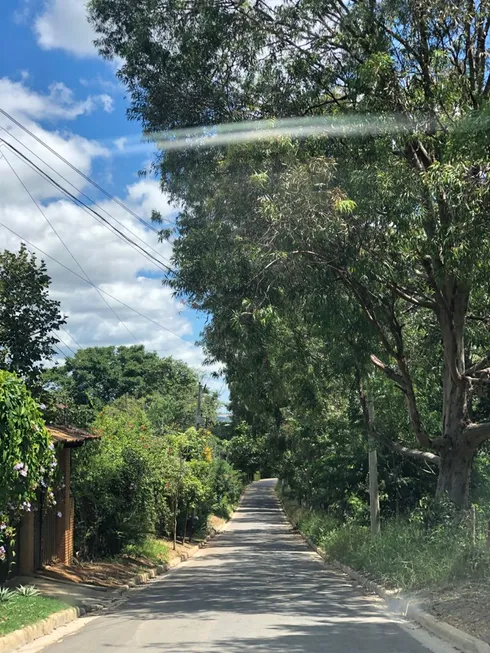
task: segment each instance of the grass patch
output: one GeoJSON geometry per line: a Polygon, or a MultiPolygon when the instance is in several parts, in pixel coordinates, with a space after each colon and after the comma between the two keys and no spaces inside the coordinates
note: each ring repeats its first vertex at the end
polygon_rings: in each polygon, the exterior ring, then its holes
{"type": "Polygon", "coordinates": [[[372,538],[369,528],[355,523],[341,523],[324,513],[301,508],[294,502],[285,499],[284,505],[288,514],[295,525],[331,557],[365,573],[373,579],[386,586],[407,590],[417,590],[441,587],[456,582],[474,580],[481,582],[490,582],[490,552],[483,539],[472,545],[467,527],[453,523],[426,530],[423,525],[405,520],[394,520],[383,524],[381,536],[372,538]]]}
{"type": "Polygon", "coordinates": [[[152,537],[147,537],[142,543],[129,545],[124,548],[123,553],[134,558],[144,558],[155,565],[169,562],[170,549],[167,541],[152,537]]]}
{"type": "Polygon", "coordinates": [[[10,600],[0,603],[0,636],[4,635],[34,623],[43,619],[54,613],[69,607],[68,605],[55,599],[41,596],[26,597],[15,594],[10,600]]]}

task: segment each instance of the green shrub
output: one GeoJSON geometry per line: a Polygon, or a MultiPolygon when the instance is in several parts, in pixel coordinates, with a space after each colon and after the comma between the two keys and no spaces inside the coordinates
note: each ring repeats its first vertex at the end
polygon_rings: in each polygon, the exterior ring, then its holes
{"type": "Polygon", "coordinates": [[[222,459],[218,459],[214,461],[212,473],[212,482],[213,504],[210,510],[217,516],[228,519],[237,503],[239,499],[244,486],[244,481],[243,474],[234,469],[233,465],[222,459]]]}
{"type": "Polygon", "coordinates": [[[140,558],[144,558],[153,564],[161,564],[169,561],[169,547],[166,542],[153,537],[146,537],[139,545],[131,544],[124,546],[123,553],[131,557],[140,558]]]}
{"type": "Polygon", "coordinates": [[[208,515],[216,508],[224,517],[237,502],[242,488],[242,478],[229,463],[215,456],[215,443],[209,431],[191,428],[184,432],[169,432],[156,435],[152,432],[144,401],[123,398],[104,408],[99,414],[93,426],[102,436],[100,441],[88,443],[74,455],[72,482],[76,508],[76,548],[82,558],[112,557],[135,546],[135,550],[147,545],[149,536],[173,536],[175,522],[177,535],[189,537],[198,525],[206,524],[208,515]]]}
{"type": "Polygon", "coordinates": [[[140,542],[150,533],[154,532],[157,519],[157,494],[162,484],[158,457],[153,455],[156,440],[149,431],[149,424],[141,404],[135,400],[122,403],[123,409],[116,403],[104,409],[99,415],[94,425],[103,435],[100,441],[87,444],[74,455],[74,465],[72,481],[76,510],[76,544],[81,556],[87,558],[118,555],[126,544],[140,542]]]}
{"type": "MultiPolygon", "coordinates": [[[[26,384],[15,374],[0,369],[0,465],[1,471],[0,494],[0,566],[9,565],[9,555],[15,548],[15,524],[25,512],[30,512],[37,498],[40,487],[44,488],[48,501],[54,501],[54,488],[57,464],[56,452],[44,423],[42,412],[28,390],[26,384]]],[[[0,576],[6,576],[2,568],[0,576]]]]}
{"type": "Polygon", "coordinates": [[[36,586],[30,585],[19,585],[15,591],[18,595],[26,597],[31,597],[40,596],[41,594],[40,590],[35,587],[36,586]]]}
{"type": "Polygon", "coordinates": [[[409,590],[441,586],[450,582],[471,579],[490,579],[490,551],[482,537],[474,546],[471,540],[467,522],[460,517],[453,517],[444,512],[437,518],[431,506],[432,521],[430,529],[424,520],[392,520],[383,524],[381,536],[372,537],[368,527],[351,522],[343,524],[325,513],[299,508],[297,504],[286,500],[285,505],[288,513],[295,524],[331,557],[366,573],[372,578],[386,586],[409,590]]]}
{"type": "Polygon", "coordinates": [[[0,603],[5,603],[10,600],[14,596],[14,592],[11,590],[5,587],[0,587],[0,603]]]}

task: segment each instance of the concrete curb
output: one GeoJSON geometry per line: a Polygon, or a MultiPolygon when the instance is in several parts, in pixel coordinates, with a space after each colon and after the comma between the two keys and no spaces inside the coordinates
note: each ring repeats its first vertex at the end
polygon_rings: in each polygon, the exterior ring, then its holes
{"type": "Polygon", "coordinates": [[[445,622],[437,620],[433,615],[422,610],[417,604],[401,594],[398,590],[389,590],[357,571],[331,558],[322,550],[307,536],[300,531],[290,518],[281,500],[280,501],[281,506],[288,520],[309,546],[322,558],[324,562],[341,571],[368,591],[376,594],[384,600],[389,611],[400,614],[417,623],[427,630],[459,649],[463,653],[490,653],[490,645],[483,641],[445,622]]]}
{"type": "Polygon", "coordinates": [[[231,517],[221,529],[216,529],[212,528],[209,534],[205,537],[203,541],[193,547],[186,552],[179,555],[169,562],[155,567],[139,574],[130,579],[128,583],[117,588],[114,592],[122,595],[132,588],[146,583],[150,580],[166,573],[194,556],[214,537],[225,530],[235,513],[231,517]]]}
{"type": "Polygon", "coordinates": [[[56,629],[86,614],[86,609],[81,607],[72,607],[53,614],[43,620],[15,631],[4,636],[0,637],[0,653],[9,653],[20,647],[25,645],[42,636],[49,634],[56,629]]]}
{"type": "MultiPolygon", "coordinates": [[[[93,610],[103,607],[98,604],[88,604],[82,607],[71,607],[55,613],[40,621],[0,637],[0,653],[9,653],[43,636],[51,633],[56,629],[69,623],[93,610]]],[[[122,596],[132,588],[146,583],[150,580],[166,573],[194,556],[212,539],[217,535],[225,531],[236,513],[236,509],[228,521],[219,529],[212,528],[202,542],[168,563],[154,567],[133,577],[128,583],[116,589],[111,593],[122,596]]]]}

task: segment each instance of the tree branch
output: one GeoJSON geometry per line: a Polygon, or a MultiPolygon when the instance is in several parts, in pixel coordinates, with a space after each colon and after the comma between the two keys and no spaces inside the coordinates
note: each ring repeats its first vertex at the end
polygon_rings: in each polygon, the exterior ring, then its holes
{"type": "Polygon", "coordinates": [[[490,385],[490,378],[486,377],[474,377],[466,376],[467,379],[473,384],[475,384],[490,385]]]}
{"type": "Polygon", "coordinates": [[[476,373],[481,371],[486,368],[486,366],[490,364],[490,353],[479,361],[470,367],[464,372],[465,376],[471,376],[476,373]]]}
{"type": "Polygon", "coordinates": [[[485,422],[481,423],[470,423],[465,429],[463,433],[468,439],[471,445],[477,447],[485,441],[490,439],[490,422],[485,422]]]}
{"type": "Polygon", "coordinates": [[[440,456],[432,453],[406,447],[397,442],[389,440],[383,440],[384,443],[391,449],[396,452],[409,457],[425,462],[427,461],[435,464],[440,465],[440,456]]]}
{"type": "Polygon", "coordinates": [[[435,309],[437,305],[436,302],[428,299],[420,299],[413,296],[409,294],[403,289],[397,285],[393,283],[393,289],[396,294],[401,298],[410,303],[416,306],[431,309],[435,309]]]}
{"type": "Polygon", "coordinates": [[[323,101],[317,104],[312,105],[302,112],[301,116],[305,116],[311,111],[318,108],[321,108],[328,105],[335,104],[340,107],[342,107],[342,101],[348,99],[349,95],[345,95],[340,97],[336,97],[330,92],[331,98],[323,101]]]}
{"type": "Polygon", "coordinates": [[[371,354],[370,357],[372,363],[380,370],[384,373],[386,377],[392,381],[398,386],[400,390],[406,394],[407,390],[406,384],[401,374],[400,374],[384,363],[378,358],[373,354],[371,354]]]}
{"type": "Polygon", "coordinates": [[[422,425],[420,415],[417,406],[414,390],[408,370],[403,358],[398,359],[399,365],[402,365],[402,373],[399,373],[388,366],[375,356],[371,354],[370,358],[372,363],[386,375],[386,377],[393,381],[397,386],[406,396],[408,412],[416,438],[420,445],[426,447],[431,447],[434,445],[422,425]]]}

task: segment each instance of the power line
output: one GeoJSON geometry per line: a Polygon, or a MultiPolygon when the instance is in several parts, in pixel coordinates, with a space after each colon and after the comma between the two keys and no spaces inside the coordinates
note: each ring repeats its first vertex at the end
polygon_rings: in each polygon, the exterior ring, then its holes
{"type": "Polygon", "coordinates": [[[132,311],[136,314],[177,337],[187,344],[197,347],[199,346],[187,340],[177,333],[168,328],[132,307],[101,288],[89,281],[84,277],[73,270],[50,255],[39,247],[28,240],[0,221],[0,225],[8,231],[30,246],[37,250],[43,255],[56,263],[80,279],[84,282],[97,288],[107,296],[132,311]]]}
{"type": "Polygon", "coordinates": [[[65,329],[61,324],[60,327],[73,341],[80,349],[83,349],[83,347],[74,337],[74,336],[69,333],[67,329],[65,329]]]}
{"type": "Polygon", "coordinates": [[[139,343],[138,339],[127,326],[118,315],[113,308],[99,290],[93,283],[87,273],[64,241],[39,204],[11,164],[4,151],[3,156],[9,167],[30,198],[52,230],[55,234],[87,280],[94,286],[99,296],[116,318],[136,342],[139,343]]]}
{"type": "MultiPolygon", "coordinates": [[[[68,331],[61,325],[58,327],[60,328],[81,348],[83,347],[76,341],[74,337],[70,335],[68,331]]],[[[57,343],[53,343],[53,347],[63,356],[65,356],[65,355],[62,351],[56,344],[57,343]]],[[[67,348],[75,354],[75,352],[62,341],[61,338],[57,334],[56,338],[57,337],[59,341],[63,342],[67,348]]],[[[0,158],[4,158],[9,165],[10,165],[4,154],[5,153],[1,154],[0,153],[0,158]]],[[[13,275],[16,276],[18,280],[22,281],[21,277],[18,275],[13,275]]]]}
{"type": "Polygon", "coordinates": [[[107,215],[145,245],[151,249],[156,254],[170,263],[170,261],[148,243],[132,231],[102,206],[101,206],[83,191],[77,187],[46,161],[25,144],[13,134],[8,131],[5,127],[1,126],[0,127],[9,137],[13,139],[50,169],[66,183],[70,185],[75,191],[84,197],[100,210],[104,211],[107,215]]]}
{"type": "Polygon", "coordinates": [[[66,358],[66,356],[60,348],[55,344],[53,344],[53,346],[58,353],[60,355],[64,358],[66,358]]]}
{"type": "Polygon", "coordinates": [[[67,345],[59,335],[56,335],[57,339],[74,355],[77,353],[68,345],[67,345]]]}
{"type": "Polygon", "coordinates": [[[156,263],[163,271],[175,274],[173,270],[167,265],[148,252],[116,227],[112,223],[91,207],[86,204],[57,182],[49,175],[33,162],[13,145],[3,139],[0,139],[15,154],[23,160],[40,175],[84,210],[100,221],[106,226],[111,229],[135,249],[144,255],[148,259],[150,259],[152,263],[156,263]]]}
{"type": "Polygon", "coordinates": [[[154,264],[156,263],[162,270],[173,273],[173,270],[167,265],[145,250],[142,246],[135,242],[115,226],[108,220],[102,216],[90,206],[86,204],[57,182],[53,178],[30,159],[11,144],[4,139],[0,138],[3,144],[7,145],[17,157],[22,159],[26,163],[38,174],[88,213],[100,222],[102,221],[103,225],[115,232],[117,236],[127,242],[134,249],[143,255],[154,264]]]}
{"type": "Polygon", "coordinates": [[[98,190],[125,210],[148,228],[158,234],[158,230],[139,216],[131,209],[121,201],[107,191],[91,178],[52,148],[44,141],[2,108],[0,108],[0,112],[6,117],[48,150],[64,163],[81,176],[98,190]]]}

